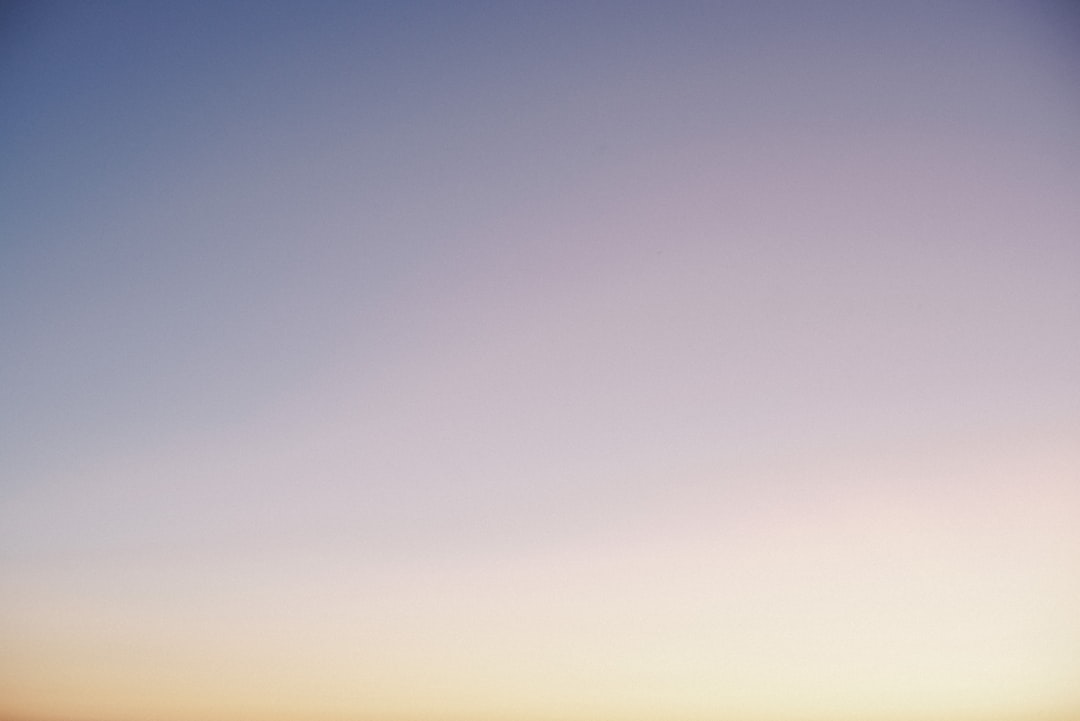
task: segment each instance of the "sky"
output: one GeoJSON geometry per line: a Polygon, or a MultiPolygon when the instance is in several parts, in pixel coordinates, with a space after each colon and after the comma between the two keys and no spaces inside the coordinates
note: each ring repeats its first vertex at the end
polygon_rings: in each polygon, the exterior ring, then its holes
{"type": "Polygon", "coordinates": [[[1060,721],[1080,715],[1080,19],[1062,2],[447,3],[11,3],[0,12],[0,720],[21,721],[1060,721]]]}

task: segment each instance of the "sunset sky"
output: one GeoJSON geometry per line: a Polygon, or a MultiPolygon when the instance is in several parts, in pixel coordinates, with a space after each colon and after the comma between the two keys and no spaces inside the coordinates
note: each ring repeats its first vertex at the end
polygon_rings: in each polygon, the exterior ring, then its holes
{"type": "Polygon", "coordinates": [[[1061,2],[977,2],[9,3],[0,10],[0,721],[1071,721],[1080,717],[1080,15],[1061,2]]]}

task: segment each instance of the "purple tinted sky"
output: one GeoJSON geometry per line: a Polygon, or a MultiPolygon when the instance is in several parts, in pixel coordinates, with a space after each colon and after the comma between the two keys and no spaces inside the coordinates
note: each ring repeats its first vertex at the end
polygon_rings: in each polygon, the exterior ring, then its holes
{"type": "MultiPolygon", "coordinates": [[[[749,588],[819,589],[798,574],[818,566],[849,574],[831,593],[859,619],[879,618],[858,591],[878,581],[850,553],[941,545],[942,566],[898,590],[982,600],[997,578],[1031,586],[986,612],[986,628],[1024,630],[971,648],[1017,656],[1016,668],[984,668],[949,688],[894,685],[833,666],[835,686],[928,699],[923,710],[977,713],[971,689],[1002,688],[1002,704],[1035,714],[1027,700],[1060,694],[1080,627],[1062,611],[1077,595],[1080,393],[1080,75],[1075,18],[1059,4],[986,3],[457,4],[26,4],[7,9],[0,44],[0,561],[11,610],[0,614],[0,643],[18,649],[4,666],[13,714],[211,716],[242,703],[244,686],[202,709],[176,701],[206,691],[196,682],[137,704],[99,679],[58,692],[82,653],[109,658],[126,680],[138,654],[107,656],[89,630],[102,607],[123,607],[156,620],[130,642],[155,658],[199,622],[166,599],[194,587],[193,608],[237,599],[236,589],[308,585],[373,609],[331,612],[311,643],[343,664],[333,628],[397,628],[386,574],[460,611],[416,610],[431,629],[460,628],[482,655],[526,653],[528,629],[551,639],[552,664],[575,643],[574,623],[612,606],[674,640],[695,634],[666,624],[684,611],[708,628],[736,628],[749,599],[694,617],[694,593],[659,570],[700,556],[702,577],[720,579],[767,548],[806,562],[764,562],[749,588]],[[483,609],[502,607],[506,583],[547,584],[562,553],[579,560],[564,601],[528,607],[498,632],[521,647],[500,651],[483,609]],[[674,591],[661,602],[629,594],[621,573],[674,591]],[[303,569],[313,565],[331,576],[356,574],[347,591],[303,569]],[[1016,541],[1004,564],[994,537],[1016,541]]],[[[635,707],[601,691],[634,677],[658,683],[657,715],[723,713],[724,699],[701,691],[737,678],[709,676],[710,659],[672,641],[685,663],[601,672],[595,699],[568,691],[563,706],[544,705],[549,690],[498,677],[507,698],[484,705],[430,695],[448,715],[505,712],[567,718],[635,707]]],[[[850,693],[776,704],[765,690],[734,705],[746,712],[898,713],[850,693]]],[[[427,713],[403,698],[348,698],[332,709],[300,681],[287,707],[319,713],[427,713]]],[[[401,665],[438,675],[461,665],[434,629],[401,665]]],[[[961,612],[928,604],[918,615],[885,616],[880,628],[947,629],[961,612]]],[[[797,597],[783,610],[801,632],[831,627],[797,597]]],[[[253,629],[277,628],[281,592],[252,605],[253,629]]],[[[788,667],[773,674],[780,688],[814,685],[788,667]]],[[[836,659],[868,653],[838,632],[836,659]]],[[[247,637],[205,632],[224,647],[243,648],[247,637]]],[[[966,657],[946,655],[939,676],[964,667],[966,657]]],[[[771,668],[765,656],[749,663],[763,679],[771,668]]],[[[449,678],[466,690],[480,675],[449,678]]]]}

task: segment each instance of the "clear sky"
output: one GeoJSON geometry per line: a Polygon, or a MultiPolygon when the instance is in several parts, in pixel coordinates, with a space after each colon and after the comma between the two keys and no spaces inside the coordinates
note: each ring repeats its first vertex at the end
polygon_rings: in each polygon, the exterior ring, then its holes
{"type": "Polygon", "coordinates": [[[1080,22],[1066,4],[981,2],[511,3],[11,3],[0,13],[0,720],[12,721],[1055,721],[1080,715],[1080,22]]]}

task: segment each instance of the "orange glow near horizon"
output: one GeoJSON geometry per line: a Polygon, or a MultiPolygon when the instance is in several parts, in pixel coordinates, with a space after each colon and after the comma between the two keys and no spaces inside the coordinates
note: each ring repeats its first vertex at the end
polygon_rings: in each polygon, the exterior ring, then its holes
{"type": "Polygon", "coordinates": [[[1080,465],[1080,456],[1055,456],[1042,447],[1021,458],[937,458],[933,467],[773,468],[774,475],[832,472],[817,484],[842,491],[760,514],[752,525],[715,527],[724,499],[703,497],[669,511],[668,520],[559,548],[517,553],[511,562],[496,548],[467,560],[361,567],[322,554],[272,555],[240,565],[188,561],[141,573],[138,591],[110,592],[110,571],[95,570],[95,597],[58,598],[41,589],[7,609],[21,620],[22,636],[7,633],[3,699],[9,718],[156,721],[310,718],[614,720],[740,718],[825,719],[1049,718],[1070,708],[1068,675],[1079,639],[1054,632],[1070,626],[1080,590],[1069,571],[1078,560],[1071,538],[1078,496],[1069,474],[1080,465]],[[891,473],[923,493],[867,493],[843,473],[891,473]],[[1010,484],[1016,472],[1028,478],[1022,498],[1010,484]]]}

